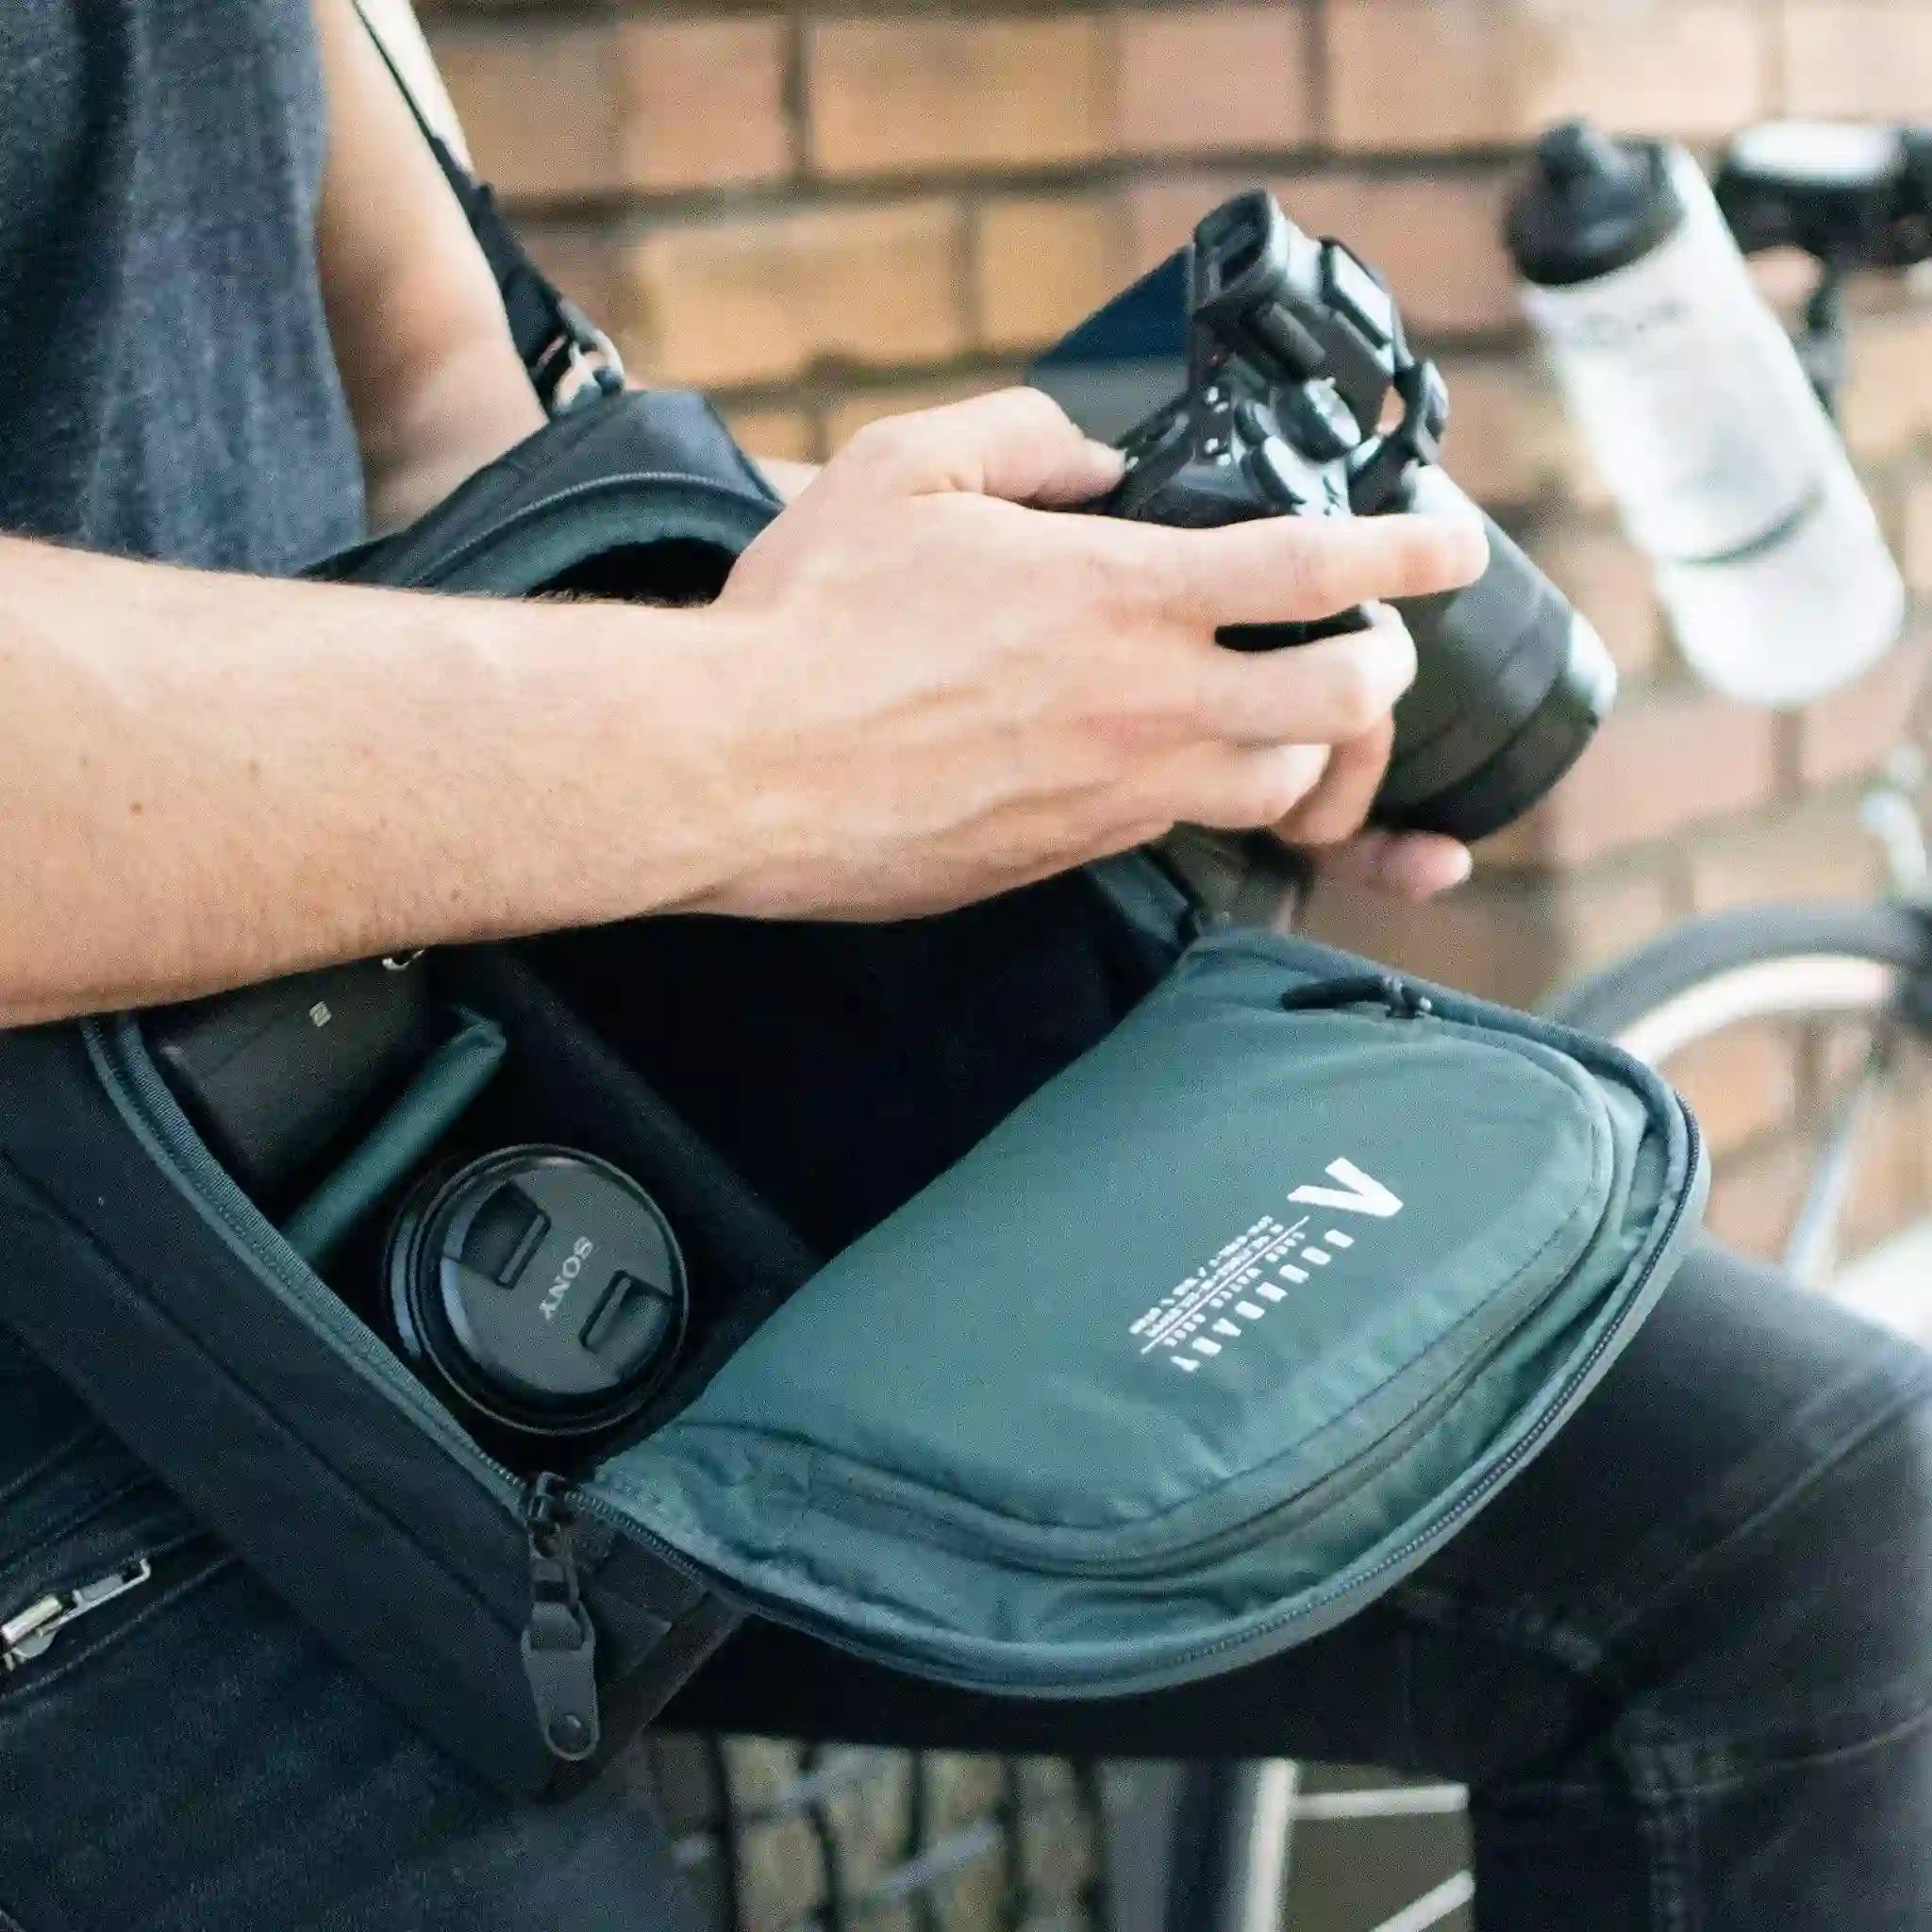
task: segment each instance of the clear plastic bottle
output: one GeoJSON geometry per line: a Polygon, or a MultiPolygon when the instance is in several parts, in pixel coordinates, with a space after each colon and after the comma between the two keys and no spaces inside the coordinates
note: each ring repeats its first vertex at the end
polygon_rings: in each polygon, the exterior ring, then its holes
{"type": "Polygon", "coordinates": [[[1907,592],[1866,494],[1785,330],[1760,295],[1699,166],[1685,150],[1656,142],[1617,142],[1577,123],[1548,134],[1510,213],[1509,239],[1531,315],[1632,538],[1655,560],[1660,594],[1688,661],[1713,688],[1742,701],[1779,708],[1799,705],[1858,675],[1896,642],[1905,623],[1907,592]]]}

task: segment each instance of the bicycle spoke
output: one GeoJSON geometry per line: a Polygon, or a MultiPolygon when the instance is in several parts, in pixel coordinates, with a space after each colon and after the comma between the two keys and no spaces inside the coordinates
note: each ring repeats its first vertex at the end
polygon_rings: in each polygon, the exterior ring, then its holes
{"type": "Polygon", "coordinates": [[[1461,1874],[1446,1881],[1412,1905],[1374,1928],[1374,1932],[1426,1932],[1439,1925],[1458,1908],[1474,1901],[1474,1878],[1468,1874],[1461,1874]]]}
{"type": "Polygon", "coordinates": [[[1254,1764],[1245,1774],[1242,1799],[1244,1838],[1243,1856],[1232,1876],[1233,1908],[1227,1917],[1231,1932],[1278,1932],[1287,1895],[1291,1838],[1300,1772],[1293,1761],[1276,1759],[1254,1764]]]}
{"type": "Polygon", "coordinates": [[[1831,1101],[1818,1136],[1818,1160],[1786,1247],[1785,1266],[1797,1281],[1813,1289],[1824,1287],[1840,1260],[1840,1245],[1843,1218],[1856,1175],[1855,1157],[1861,1133],[1896,1059],[1897,1028],[1888,1022],[1876,1029],[1860,1069],[1831,1101]]]}

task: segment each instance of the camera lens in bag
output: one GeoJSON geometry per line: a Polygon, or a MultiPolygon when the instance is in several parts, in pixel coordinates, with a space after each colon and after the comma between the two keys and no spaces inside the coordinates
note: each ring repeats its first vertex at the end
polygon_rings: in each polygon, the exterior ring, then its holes
{"type": "Polygon", "coordinates": [[[622,1172],[590,1156],[555,1146],[512,1147],[427,1176],[403,1204],[390,1233],[382,1267],[386,1300],[401,1350],[431,1390],[462,1417],[540,1438],[596,1435],[638,1412],[674,1359],[689,1309],[686,1271],[675,1233],[650,1195],[622,1172]]]}

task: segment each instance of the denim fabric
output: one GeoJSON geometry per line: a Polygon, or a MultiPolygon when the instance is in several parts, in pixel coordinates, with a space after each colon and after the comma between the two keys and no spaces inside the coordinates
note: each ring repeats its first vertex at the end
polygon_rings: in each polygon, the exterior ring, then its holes
{"type": "Polygon", "coordinates": [[[579,1804],[517,1811],[439,1757],[185,1520],[175,1505],[0,1333],[0,1622],[49,1591],[99,1576],[141,1554],[155,1558],[154,1582],[74,1626],[45,1657],[0,1681],[0,1932],[675,1932],[685,1921],[668,1848],[642,1797],[618,1773],[579,1804]]]}
{"type": "MultiPolygon", "coordinates": [[[[1924,1932],[1932,1906],[1932,1359],[1714,1250],[1694,1255],[1637,1344],[1550,1451],[1446,1552],[1392,1597],[1306,1649],[1218,1682],[1114,1704],[1031,1705],[950,1692],[865,1666],[778,1631],[747,1632],[686,1690],[667,1721],[865,1741],[1164,1756],[1290,1755],[1378,1762],[1472,1783],[1484,1932],[1924,1932]]],[[[0,1687],[0,1929],[23,1932],[422,1932],[675,1926],[679,1912],[667,1850],[622,1766],[569,1807],[518,1813],[441,1761],[206,1542],[38,1372],[0,1346],[0,1618],[51,1584],[97,1574],[133,1553],[162,1552],[155,1583],[0,1687]]]]}

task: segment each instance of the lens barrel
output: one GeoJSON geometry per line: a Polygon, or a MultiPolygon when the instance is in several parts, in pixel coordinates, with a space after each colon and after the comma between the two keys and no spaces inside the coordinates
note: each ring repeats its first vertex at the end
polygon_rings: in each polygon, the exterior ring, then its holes
{"type": "MultiPolygon", "coordinates": [[[[1374,811],[1374,823],[1395,829],[1432,831],[1476,841],[1523,817],[1574,766],[1608,715],[1618,691],[1615,666],[1594,629],[1506,533],[1485,516],[1491,558],[1483,577],[1464,590],[1399,605],[1414,638],[1418,662],[1417,680],[1395,708],[1395,749],[1374,811]]],[[[1424,469],[1417,477],[1414,508],[1476,514],[1457,486],[1440,469],[1424,469]]]]}
{"type": "Polygon", "coordinates": [[[391,1227],[382,1266],[388,1309],[401,1352],[434,1393],[463,1419],[538,1438],[593,1437],[625,1421],[642,1407],[675,1357],[686,1323],[689,1299],[685,1264],[673,1229],[650,1195],[619,1170],[588,1155],[552,1146],[519,1146],[429,1174],[404,1203],[391,1227]]]}

